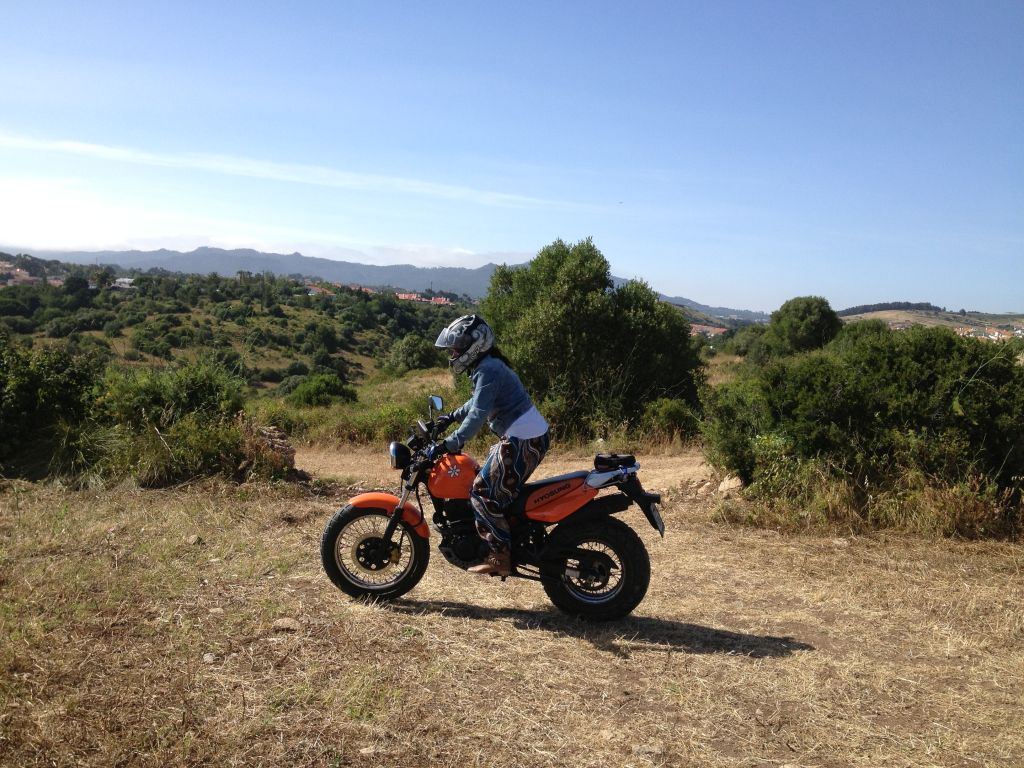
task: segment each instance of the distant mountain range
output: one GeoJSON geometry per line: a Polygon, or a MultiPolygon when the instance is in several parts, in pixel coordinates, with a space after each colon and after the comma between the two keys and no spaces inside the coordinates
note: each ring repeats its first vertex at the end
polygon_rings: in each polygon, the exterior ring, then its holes
{"type": "MultiPolygon", "coordinates": [[[[370,287],[387,287],[418,291],[431,289],[479,298],[486,294],[495,265],[491,263],[474,269],[455,267],[420,267],[408,264],[381,266],[305,256],[299,253],[285,254],[269,253],[248,249],[225,249],[202,247],[189,252],[182,252],[164,249],[152,251],[57,251],[33,252],[34,256],[85,265],[96,264],[115,265],[127,270],[159,268],[175,272],[206,274],[213,273],[229,276],[241,271],[270,273],[283,276],[298,276],[348,284],[352,283],[370,287]]],[[[769,316],[762,312],[705,305],[684,297],[671,297],[659,294],[665,301],[717,318],[747,321],[766,321],[769,316]]],[[[620,278],[613,278],[617,286],[627,281],[620,278]]]]}

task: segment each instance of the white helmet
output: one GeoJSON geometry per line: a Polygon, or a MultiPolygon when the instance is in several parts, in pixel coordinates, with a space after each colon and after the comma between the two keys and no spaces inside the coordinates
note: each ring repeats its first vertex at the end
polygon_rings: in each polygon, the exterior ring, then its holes
{"type": "Polygon", "coordinates": [[[465,315],[450,323],[439,335],[435,343],[435,347],[447,349],[449,354],[449,364],[456,373],[462,373],[472,366],[487,352],[492,349],[494,342],[494,333],[483,319],[476,315],[465,315]]]}

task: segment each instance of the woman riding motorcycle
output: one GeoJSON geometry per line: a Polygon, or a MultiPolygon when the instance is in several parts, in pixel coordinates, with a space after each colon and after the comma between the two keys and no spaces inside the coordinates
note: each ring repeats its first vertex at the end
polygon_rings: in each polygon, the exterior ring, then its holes
{"type": "Polygon", "coordinates": [[[479,533],[492,550],[483,563],[468,569],[472,573],[507,575],[511,572],[511,532],[505,512],[549,449],[548,424],[533,404],[517,375],[511,369],[507,360],[494,345],[494,332],[478,315],[465,315],[452,322],[438,336],[434,346],[447,349],[450,365],[456,374],[467,372],[473,383],[473,395],[464,405],[437,420],[438,432],[442,431],[453,423],[460,422],[459,428],[435,447],[431,459],[442,451],[457,452],[488,423],[492,431],[500,437],[499,442],[492,446],[471,490],[470,499],[479,533]]]}

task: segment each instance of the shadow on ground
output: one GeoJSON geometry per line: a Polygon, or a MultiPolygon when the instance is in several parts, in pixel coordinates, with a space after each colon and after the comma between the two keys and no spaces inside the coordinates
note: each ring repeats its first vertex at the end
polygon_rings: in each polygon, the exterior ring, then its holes
{"type": "Polygon", "coordinates": [[[519,609],[487,608],[451,601],[404,599],[380,606],[388,610],[411,615],[435,614],[488,621],[510,621],[519,629],[548,632],[583,639],[601,650],[627,658],[636,650],[662,650],[698,654],[724,654],[746,656],[752,658],[777,658],[791,656],[794,652],[815,650],[814,646],[788,637],[765,636],[728,631],[682,622],[638,616],[631,616],[614,622],[594,623],[570,617],[553,609],[532,611],[519,609]]]}

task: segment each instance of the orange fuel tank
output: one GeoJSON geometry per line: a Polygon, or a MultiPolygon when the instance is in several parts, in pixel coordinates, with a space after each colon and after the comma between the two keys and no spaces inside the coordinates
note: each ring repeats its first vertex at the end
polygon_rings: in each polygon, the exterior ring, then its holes
{"type": "Polygon", "coordinates": [[[470,489],[479,471],[480,467],[476,460],[466,454],[446,454],[438,462],[432,470],[428,478],[427,487],[433,497],[447,499],[468,499],[470,495],[470,489]]]}

